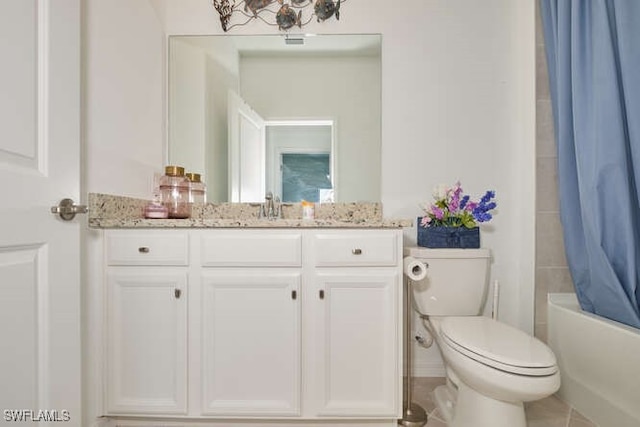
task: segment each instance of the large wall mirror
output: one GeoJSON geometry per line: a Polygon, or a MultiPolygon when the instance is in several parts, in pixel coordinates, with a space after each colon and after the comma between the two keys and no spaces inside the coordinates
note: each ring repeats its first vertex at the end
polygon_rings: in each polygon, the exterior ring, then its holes
{"type": "Polygon", "coordinates": [[[170,36],[168,46],[168,164],[182,165],[188,171],[202,174],[210,202],[260,202],[269,190],[286,202],[313,201],[319,202],[380,201],[381,95],[381,35],[251,35],[170,36]]]}

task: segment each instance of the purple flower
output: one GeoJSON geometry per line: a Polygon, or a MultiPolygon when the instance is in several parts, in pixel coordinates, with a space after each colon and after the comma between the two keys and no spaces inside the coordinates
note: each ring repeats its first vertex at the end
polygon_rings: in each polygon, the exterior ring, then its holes
{"type": "Polygon", "coordinates": [[[479,208],[478,208],[473,211],[473,213],[474,219],[479,222],[486,222],[492,219],[492,215],[490,213],[486,212],[479,208]]]}
{"type": "Polygon", "coordinates": [[[466,204],[465,209],[465,210],[469,212],[473,212],[476,208],[478,205],[478,203],[476,202],[470,201],[466,204]]]}
{"type": "Polygon", "coordinates": [[[497,205],[493,200],[495,197],[495,191],[491,190],[487,191],[478,202],[472,201],[468,195],[464,195],[460,182],[456,182],[454,186],[450,188],[441,184],[434,189],[433,194],[435,201],[430,205],[423,207],[425,214],[420,223],[421,227],[435,226],[458,227],[462,226],[470,228],[476,226],[477,223],[486,222],[492,219],[492,215],[489,211],[495,209],[497,205]]]}
{"type": "Polygon", "coordinates": [[[480,204],[484,204],[488,203],[491,199],[495,197],[495,191],[489,190],[488,190],[482,198],[481,197],[480,204]]]}
{"type": "Polygon", "coordinates": [[[480,201],[478,205],[473,210],[473,215],[477,222],[486,222],[492,219],[492,215],[488,211],[496,208],[497,204],[491,201],[495,196],[495,191],[487,191],[480,201]]]}
{"type": "Polygon", "coordinates": [[[466,195],[461,199],[459,207],[460,210],[465,210],[465,208],[468,202],[469,202],[470,196],[466,195]]]}
{"type": "Polygon", "coordinates": [[[451,212],[455,212],[459,209],[460,201],[461,188],[457,187],[454,191],[448,204],[449,210],[451,212]]]}
{"type": "Polygon", "coordinates": [[[444,210],[436,206],[432,206],[431,209],[436,219],[441,220],[443,219],[444,215],[444,210]]]}
{"type": "Polygon", "coordinates": [[[459,200],[452,198],[448,205],[449,211],[452,212],[452,213],[457,211],[459,207],[459,200]]]}

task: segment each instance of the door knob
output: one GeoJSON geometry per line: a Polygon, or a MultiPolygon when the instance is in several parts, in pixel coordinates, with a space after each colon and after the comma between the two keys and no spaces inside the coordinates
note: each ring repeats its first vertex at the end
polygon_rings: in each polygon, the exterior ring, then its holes
{"type": "Polygon", "coordinates": [[[59,214],[60,218],[66,221],[70,221],[75,218],[76,214],[83,213],[83,214],[88,212],[88,208],[84,205],[76,205],[72,199],[65,198],[56,206],[51,207],[51,213],[55,214],[59,214]]]}

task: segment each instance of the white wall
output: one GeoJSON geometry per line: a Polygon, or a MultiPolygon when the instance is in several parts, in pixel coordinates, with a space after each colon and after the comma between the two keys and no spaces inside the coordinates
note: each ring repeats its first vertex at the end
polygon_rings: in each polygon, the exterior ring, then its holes
{"type": "MultiPolygon", "coordinates": [[[[164,155],[164,113],[165,39],[162,15],[146,0],[83,0],[83,44],[82,48],[83,74],[83,169],[82,184],[85,191],[149,198],[151,194],[154,174],[162,171],[164,155]]],[[[102,343],[95,338],[101,336],[103,296],[101,266],[103,262],[99,230],[86,230],[83,257],[82,330],[83,352],[82,356],[83,418],[81,426],[98,426],[97,418],[101,413],[101,362],[102,343]]]]}
{"type": "MultiPolygon", "coordinates": [[[[534,63],[534,0],[437,0],[395,3],[384,0],[369,0],[365,2],[350,1],[342,5],[340,21],[311,22],[303,32],[330,33],[381,33],[383,37],[382,64],[382,199],[385,217],[414,217],[420,214],[418,203],[429,200],[432,186],[461,180],[465,189],[475,197],[489,188],[497,190],[499,211],[488,229],[482,231],[482,244],[493,251],[492,279],[498,279],[502,284],[500,318],[527,331],[532,331],[534,263],[534,126],[535,120],[534,63]]],[[[88,0],[89,9],[94,9],[89,27],[88,101],[87,140],[88,190],[124,194],[140,193],[154,162],[159,169],[162,161],[162,147],[156,139],[162,135],[163,124],[161,111],[163,93],[156,81],[160,79],[163,48],[157,37],[157,25],[148,9],[150,3],[158,10],[169,34],[222,34],[219,21],[208,0],[124,0],[110,1],[88,0]],[[118,180],[110,177],[114,165],[123,174],[118,180]]],[[[231,30],[235,34],[276,33],[275,29],[258,22],[231,30]]],[[[407,244],[415,243],[415,229],[407,229],[405,235],[407,244]]],[[[433,357],[419,350],[417,360],[433,357]]]]}
{"type": "Polygon", "coordinates": [[[85,0],[83,30],[84,98],[85,188],[87,192],[99,192],[149,198],[151,193],[153,174],[162,171],[163,162],[164,118],[165,37],[161,19],[147,0],[85,0]]]}

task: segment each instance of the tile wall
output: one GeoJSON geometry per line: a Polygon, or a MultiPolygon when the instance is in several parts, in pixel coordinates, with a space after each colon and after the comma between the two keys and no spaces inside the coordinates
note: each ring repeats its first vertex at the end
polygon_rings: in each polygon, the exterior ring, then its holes
{"type": "Polygon", "coordinates": [[[536,268],[535,291],[535,336],[546,342],[547,330],[547,294],[558,292],[573,292],[573,286],[565,256],[559,212],[559,203],[557,179],[557,153],[555,144],[552,111],[543,33],[538,1],[536,1],[537,12],[536,17],[536,165],[536,268]]]}

